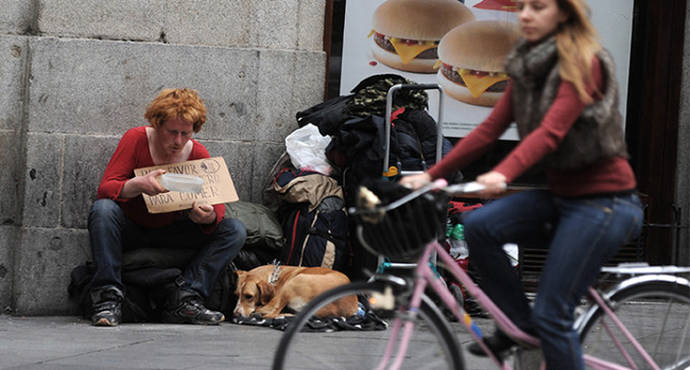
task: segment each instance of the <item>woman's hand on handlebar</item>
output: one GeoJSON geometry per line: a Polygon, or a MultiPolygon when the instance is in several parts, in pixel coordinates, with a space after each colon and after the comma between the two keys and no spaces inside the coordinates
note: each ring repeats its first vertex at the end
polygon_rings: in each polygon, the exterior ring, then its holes
{"type": "Polygon", "coordinates": [[[413,175],[405,176],[400,179],[399,182],[402,185],[412,189],[416,189],[420,188],[425,185],[429,184],[431,181],[431,177],[428,173],[424,172],[424,173],[413,175]]]}
{"type": "Polygon", "coordinates": [[[476,181],[481,184],[487,187],[479,193],[483,197],[491,197],[503,193],[506,189],[506,176],[496,171],[491,171],[477,177],[476,181]]]}

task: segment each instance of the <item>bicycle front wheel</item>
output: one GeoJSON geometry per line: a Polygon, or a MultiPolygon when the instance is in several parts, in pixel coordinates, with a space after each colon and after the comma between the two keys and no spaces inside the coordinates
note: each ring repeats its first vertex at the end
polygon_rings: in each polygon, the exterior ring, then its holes
{"type": "MultiPolygon", "coordinates": [[[[639,277],[638,283],[633,283],[619,290],[608,298],[616,315],[661,369],[685,369],[690,367],[690,286],[679,283],[677,279],[687,282],[685,279],[668,276],[668,281],[657,280],[653,277],[639,277]]],[[[615,363],[639,369],[652,369],[600,307],[588,312],[589,318],[581,324],[581,337],[584,353],[615,363]],[[630,358],[626,359],[619,347],[625,348],[630,358]],[[618,340],[618,345],[608,333],[609,329],[618,340]],[[631,366],[630,362],[634,363],[636,367],[631,366]]]]}
{"type": "MultiPolygon", "coordinates": [[[[382,294],[391,283],[383,281],[373,281],[348,284],[331,290],[314,299],[294,318],[283,335],[275,354],[273,365],[273,370],[312,369],[373,369],[377,367],[384,354],[391,330],[390,325],[391,319],[383,318],[393,316],[393,311],[385,311],[374,309],[369,304],[371,296],[377,293],[382,294]],[[317,319],[314,314],[327,305],[341,298],[356,295],[362,309],[358,317],[317,319]],[[324,326],[331,328],[322,331],[324,326]],[[336,329],[332,328],[334,319],[336,329]],[[323,356],[324,352],[332,355],[323,356]]],[[[415,326],[401,369],[464,369],[462,357],[458,343],[438,309],[427,301],[423,301],[420,311],[415,320],[415,326]]]]}

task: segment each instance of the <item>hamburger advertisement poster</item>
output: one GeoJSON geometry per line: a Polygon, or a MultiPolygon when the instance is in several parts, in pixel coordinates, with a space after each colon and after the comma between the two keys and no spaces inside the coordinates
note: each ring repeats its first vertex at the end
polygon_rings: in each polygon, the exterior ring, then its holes
{"type": "MultiPolygon", "coordinates": [[[[390,73],[398,74],[416,83],[436,83],[442,88],[444,97],[443,128],[444,135],[450,137],[463,137],[486,118],[506,88],[508,79],[503,67],[504,59],[520,36],[517,20],[517,3],[513,0],[346,0],[340,94],[345,95],[362,80],[371,75],[390,73]]],[[[627,97],[628,73],[632,27],[633,0],[588,0],[594,23],[603,44],[614,56],[621,96],[627,97]]],[[[429,114],[438,120],[439,93],[429,89],[429,114]]],[[[513,126],[500,138],[506,140],[518,140],[517,130],[513,126]]],[[[625,116],[626,97],[620,100],[620,112],[625,116]]]]}

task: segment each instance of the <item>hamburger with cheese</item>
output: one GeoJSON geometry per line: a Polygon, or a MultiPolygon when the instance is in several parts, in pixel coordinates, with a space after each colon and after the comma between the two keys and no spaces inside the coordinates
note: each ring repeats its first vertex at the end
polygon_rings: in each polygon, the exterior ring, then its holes
{"type": "Polygon", "coordinates": [[[444,92],[457,100],[473,105],[492,106],[497,102],[505,90],[509,79],[504,70],[504,63],[505,59],[519,38],[519,31],[516,23],[488,20],[469,22],[461,25],[448,32],[441,40],[438,48],[439,64],[437,79],[444,92]]]}
{"type": "Polygon", "coordinates": [[[437,49],[439,42],[443,35],[458,25],[475,19],[474,15],[467,7],[457,0],[387,0],[376,9],[373,15],[373,28],[369,36],[373,35],[372,42],[372,51],[375,58],[380,62],[388,66],[399,70],[420,73],[436,73],[434,66],[438,58],[437,49]]]}

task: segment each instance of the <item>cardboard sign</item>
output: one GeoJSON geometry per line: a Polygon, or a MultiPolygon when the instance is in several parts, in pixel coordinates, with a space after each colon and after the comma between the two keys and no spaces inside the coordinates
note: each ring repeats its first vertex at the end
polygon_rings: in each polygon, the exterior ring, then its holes
{"type": "Polygon", "coordinates": [[[204,179],[203,190],[199,193],[176,192],[172,191],[152,196],[142,194],[148,211],[153,214],[189,209],[195,201],[207,204],[217,204],[235,201],[239,199],[234,185],[223,157],[214,157],[171,164],[147,167],[133,170],[136,176],[142,176],[156,169],[163,169],[170,173],[195,175],[204,179]]]}

